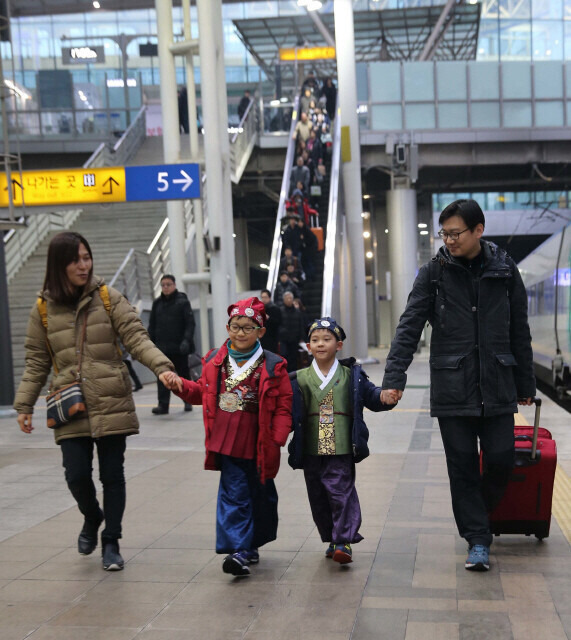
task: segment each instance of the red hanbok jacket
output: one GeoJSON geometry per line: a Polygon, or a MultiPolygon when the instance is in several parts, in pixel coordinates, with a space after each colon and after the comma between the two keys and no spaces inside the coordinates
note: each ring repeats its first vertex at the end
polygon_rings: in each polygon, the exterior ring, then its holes
{"type": "MultiPolygon", "coordinates": [[[[264,349],[265,358],[259,384],[259,398],[257,452],[257,465],[261,483],[276,476],[280,465],[280,447],[284,446],[291,430],[292,420],[292,390],[287,370],[287,363],[283,358],[264,349]]],[[[183,392],[175,392],[184,402],[203,406],[203,415],[205,427],[205,444],[206,450],[205,469],[212,470],[220,469],[217,463],[217,454],[209,451],[209,441],[217,409],[222,377],[222,367],[228,351],[225,343],[220,349],[212,349],[202,360],[202,374],[198,382],[183,379],[183,392]]]]}

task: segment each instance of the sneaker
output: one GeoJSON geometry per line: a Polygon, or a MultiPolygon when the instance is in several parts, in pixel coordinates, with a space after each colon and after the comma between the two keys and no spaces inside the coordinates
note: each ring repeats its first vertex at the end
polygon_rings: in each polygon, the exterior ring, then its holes
{"type": "Polygon", "coordinates": [[[242,552],[250,564],[258,564],[259,562],[259,553],[257,549],[253,549],[251,550],[242,552]]]}
{"type": "Polygon", "coordinates": [[[229,555],[224,559],[222,567],[223,572],[236,576],[246,576],[250,575],[250,570],[248,566],[250,562],[246,556],[246,552],[242,551],[239,551],[229,555]]]}
{"type": "Polygon", "coordinates": [[[119,545],[117,541],[112,541],[103,543],[102,559],[103,569],[107,571],[118,571],[123,569],[124,565],[124,561],[119,552],[119,545]]]}
{"type": "Polygon", "coordinates": [[[489,570],[489,547],[484,545],[476,544],[471,546],[465,563],[465,567],[467,570],[480,571],[485,571],[489,570]]]}
{"type": "Polygon", "coordinates": [[[152,413],[156,415],[164,415],[169,413],[169,408],[161,405],[157,406],[152,409],[152,413]]]}
{"type": "Polygon", "coordinates": [[[89,555],[94,551],[97,546],[98,536],[98,530],[104,518],[103,514],[100,510],[100,516],[96,521],[92,521],[85,519],[83,527],[78,537],[78,551],[80,555],[89,555]]]}
{"type": "Polygon", "coordinates": [[[331,542],[325,552],[325,557],[329,559],[333,558],[335,550],[335,545],[332,543],[331,542]]]}
{"type": "Polygon", "coordinates": [[[339,544],[335,545],[335,550],[333,556],[333,560],[341,564],[346,564],[352,562],[352,551],[351,546],[348,542],[344,544],[339,544]]]}

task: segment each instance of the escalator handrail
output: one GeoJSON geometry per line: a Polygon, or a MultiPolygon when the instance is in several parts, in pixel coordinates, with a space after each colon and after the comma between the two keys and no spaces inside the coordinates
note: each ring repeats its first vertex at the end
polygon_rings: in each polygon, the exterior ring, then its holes
{"type": "Polygon", "coordinates": [[[333,129],[330,187],[328,207],[327,230],[325,242],[322,300],[321,309],[322,317],[332,316],[333,283],[335,274],[335,262],[338,220],[338,206],[340,182],[341,132],[340,122],[341,118],[337,110],[333,129]]]}
{"type": "Polygon", "coordinates": [[[294,107],[290,129],[284,171],[281,188],[273,239],[270,263],[266,288],[273,294],[277,282],[282,245],[281,228],[282,220],[285,214],[285,204],[289,194],[289,186],[296,145],[296,141],[294,137],[295,128],[297,124],[299,104],[299,95],[294,100],[294,107]]]}

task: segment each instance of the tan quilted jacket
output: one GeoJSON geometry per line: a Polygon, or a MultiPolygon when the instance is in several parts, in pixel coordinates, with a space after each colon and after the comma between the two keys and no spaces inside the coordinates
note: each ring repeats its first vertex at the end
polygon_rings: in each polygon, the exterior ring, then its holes
{"type": "MultiPolygon", "coordinates": [[[[51,300],[48,291],[42,294],[47,301],[47,336],[53,352],[58,373],[54,369],[51,387],[55,390],[75,381],[78,359],[78,353],[85,314],[87,314],[87,325],[81,372],[81,386],[89,415],[54,430],[56,442],[66,438],[89,436],[94,438],[116,434],[138,434],[139,426],[133,400],[129,375],[116,346],[117,335],[132,356],[153,371],[155,375],[174,368],[171,362],[151,341],[134,308],[116,289],[109,288],[110,309],[108,313],[101,298],[99,288],[104,280],[94,276],[76,305],[58,304],[51,300]]],[[[52,368],[52,363],[46,340],[46,334],[36,302],[30,313],[25,344],[26,352],[25,370],[15,398],[14,407],[18,413],[33,413],[33,408],[52,368]]]]}

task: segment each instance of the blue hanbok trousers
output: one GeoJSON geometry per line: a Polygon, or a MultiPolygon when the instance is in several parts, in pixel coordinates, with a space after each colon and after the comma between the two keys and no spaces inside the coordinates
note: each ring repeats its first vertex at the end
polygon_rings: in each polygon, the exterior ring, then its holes
{"type": "Polygon", "coordinates": [[[304,473],[312,515],[323,542],[331,542],[335,544],[352,543],[360,542],[363,538],[358,532],[362,521],[360,505],[355,485],[355,464],[351,454],[344,455],[308,455],[304,457],[304,473]]]}
{"type": "Polygon", "coordinates": [[[264,485],[260,483],[256,468],[256,461],[220,455],[221,472],[218,495],[216,533],[216,553],[231,553],[241,550],[252,550],[276,539],[278,522],[277,506],[278,498],[274,482],[270,478],[264,485]]]}

